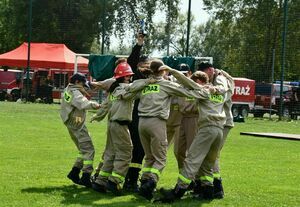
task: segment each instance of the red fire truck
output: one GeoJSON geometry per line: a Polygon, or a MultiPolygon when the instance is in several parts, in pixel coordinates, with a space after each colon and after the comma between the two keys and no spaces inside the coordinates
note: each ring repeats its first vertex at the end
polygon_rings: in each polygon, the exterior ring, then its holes
{"type": "Polygon", "coordinates": [[[232,107],[232,112],[234,117],[240,115],[244,117],[247,117],[249,112],[250,112],[254,109],[255,101],[255,80],[253,80],[245,78],[234,78],[235,85],[234,92],[232,99],[233,104],[232,107]]]}
{"type": "MultiPolygon", "coordinates": [[[[253,80],[244,78],[234,78],[235,86],[234,90],[234,94],[232,98],[233,104],[232,108],[232,112],[235,117],[239,115],[246,117],[248,116],[248,113],[252,113],[254,117],[263,117],[265,113],[271,114],[275,114],[279,115],[280,103],[280,84],[276,83],[257,83],[253,80]]],[[[298,86],[294,87],[292,85],[284,84],[283,87],[283,117],[289,117],[296,120],[300,114],[300,90],[298,86]]]]}
{"type": "MultiPolygon", "coordinates": [[[[50,69],[36,68],[30,71],[30,80],[28,81],[29,85],[28,96],[29,94],[29,100],[32,101],[39,99],[43,102],[52,103],[54,99],[60,99],[62,91],[67,85],[71,76],[73,75],[73,70],[50,69]]],[[[17,70],[7,69],[9,70],[0,69],[0,101],[8,100],[11,101],[15,101],[18,99],[26,96],[26,90],[25,92],[27,82],[26,78],[26,74],[21,70],[17,70]]],[[[81,72],[85,71],[78,71],[81,72]]]]}
{"type": "Polygon", "coordinates": [[[10,100],[17,100],[20,95],[20,88],[22,88],[22,78],[23,74],[22,71],[18,70],[8,70],[0,69],[0,101],[4,101],[5,99],[10,100]]]}

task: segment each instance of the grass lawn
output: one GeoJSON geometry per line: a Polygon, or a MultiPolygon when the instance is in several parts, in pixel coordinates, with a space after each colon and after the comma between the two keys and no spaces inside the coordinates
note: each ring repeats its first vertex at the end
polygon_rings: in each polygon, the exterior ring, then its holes
{"type": "MultiPolygon", "coordinates": [[[[77,153],[76,149],[59,117],[59,105],[27,104],[0,102],[0,155],[1,159],[0,172],[0,207],[17,206],[104,206],[171,206],[160,204],[152,204],[134,195],[115,197],[109,194],[104,195],[74,184],[65,177],[71,168],[77,153]]],[[[282,122],[259,119],[248,118],[245,123],[236,123],[235,127],[231,132],[222,152],[221,164],[223,180],[225,191],[225,198],[221,200],[214,200],[210,202],[201,202],[187,198],[173,204],[172,206],[300,206],[300,142],[296,141],[264,138],[238,135],[242,131],[271,132],[300,134],[300,121],[282,122]]],[[[87,124],[96,149],[95,166],[100,158],[105,142],[106,122],[87,124]]],[[[167,166],[163,173],[158,187],[174,187],[178,174],[175,159],[170,149],[167,166]]],[[[88,118],[93,114],[89,111],[88,118]]]]}

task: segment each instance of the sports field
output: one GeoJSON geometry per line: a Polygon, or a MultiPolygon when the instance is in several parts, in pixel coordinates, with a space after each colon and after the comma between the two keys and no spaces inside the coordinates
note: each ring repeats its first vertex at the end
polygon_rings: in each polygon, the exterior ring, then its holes
{"type": "MultiPolygon", "coordinates": [[[[119,197],[114,197],[110,194],[100,194],[84,187],[74,185],[66,176],[70,169],[77,154],[75,147],[59,117],[59,105],[27,104],[0,102],[0,155],[1,159],[0,172],[0,207],[17,206],[27,207],[38,206],[108,206],[170,206],[172,205],[153,204],[135,195],[127,195],[119,197]]],[[[236,127],[232,130],[222,152],[221,164],[225,194],[225,198],[221,200],[214,200],[210,202],[201,202],[187,198],[173,204],[173,206],[300,206],[300,142],[298,141],[240,136],[240,131],[273,132],[300,134],[300,121],[282,122],[259,119],[248,118],[245,123],[236,123],[236,127]]],[[[87,124],[96,149],[95,166],[100,158],[105,142],[106,122],[97,123],[87,124]]],[[[178,173],[171,147],[169,151],[167,166],[162,174],[158,187],[173,187],[176,181],[178,173]]],[[[88,120],[91,116],[93,112],[88,112],[88,120]]]]}

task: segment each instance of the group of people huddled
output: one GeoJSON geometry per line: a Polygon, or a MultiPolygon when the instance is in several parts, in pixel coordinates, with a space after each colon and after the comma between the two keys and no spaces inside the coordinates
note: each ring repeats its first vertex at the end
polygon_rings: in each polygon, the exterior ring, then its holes
{"type": "Polygon", "coordinates": [[[174,142],[174,152],[178,165],[179,176],[174,189],[160,189],[159,194],[156,201],[171,202],[181,198],[187,191],[191,191],[194,198],[207,200],[224,198],[224,194],[219,167],[219,158],[221,149],[230,130],[233,126],[233,118],[231,112],[231,97],[233,93],[234,83],[232,78],[226,71],[215,69],[210,63],[202,62],[197,67],[193,74],[187,64],[181,64],[178,70],[171,68],[158,59],[153,59],[141,54],[144,38],[141,34],[128,59],[121,59],[117,60],[113,78],[97,82],[88,82],[83,74],[77,73],[71,77],[69,85],[65,88],[61,106],[61,117],[67,129],[79,152],[77,159],[67,177],[77,184],[83,185],[101,193],[111,192],[117,196],[122,195],[124,191],[136,193],[149,200],[153,199],[154,193],[167,160],[167,151],[170,145],[174,142]],[[94,147],[85,125],[86,109],[99,109],[90,121],[100,121],[107,117],[107,130],[106,145],[100,162],[94,174],[93,174],[94,147]],[[85,97],[87,93],[86,87],[107,91],[107,99],[101,104],[89,100],[85,97]]]}

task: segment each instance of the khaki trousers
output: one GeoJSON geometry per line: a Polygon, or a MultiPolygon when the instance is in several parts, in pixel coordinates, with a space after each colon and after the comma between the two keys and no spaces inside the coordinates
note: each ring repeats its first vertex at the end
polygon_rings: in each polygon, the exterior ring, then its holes
{"type": "Polygon", "coordinates": [[[168,145],[166,131],[166,121],[155,117],[140,117],[139,124],[139,132],[141,140],[142,145],[144,149],[145,154],[144,163],[143,169],[142,180],[151,178],[156,182],[158,181],[160,174],[164,168],[166,164],[167,153],[167,149],[168,145]]]}
{"type": "Polygon", "coordinates": [[[176,104],[170,106],[170,110],[169,117],[167,121],[167,135],[168,145],[170,146],[175,140],[176,138],[177,140],[180,133],[180,129],[182,117],[182,113],[179,111],[179,107],[178,104],[176,104]]]}
{"type": "MultiPolygon", "coordinates": [[[[214,126],[208,126],[199,129],[196,136],[193,141],[188,151],[186,159],[184,160],[183,167],[180,173],[182,176],[190,180],[194,180],[199,170],[203,173],[201,177],[206,179],[202,179],[206,185],[213,185],[213,178],[212,167],[214,166],[218,153],[223,135],[223,131],[221,128],[214,126]],[[201,166],[201,171],[200,169],[201,166]]],[[[178,179],[178,184],[185,188],[189,185],[180,179],[178,179]]]]}
{"type": "Polygon", "coordinates": [[[175,137],[174,140],[174,153],[177,160],[178,168],[180,170],[183,166],[183,162],[186,157],[187,152],[191,145],[197,133],[198,127],[197,125],[198,121],[198,116],[191,116],[189,117],[183,117],[181,121],[180,131],[179,136],[175,137]]]}
{"type": "Polygon", "coordinates": [[[115,121],[113,121],[108,124],[108,128],[106,146],[105,151],[103,157],[103,164],[101,168],[100,173],[96,180],[96,182],[100,184],[108,179],[118,184],[123,182],[127,173],[132,156],[132,148],[133,148],[128,127],[127,125],[122,125],[115,121]]]}
{"type": "Polygon", "coordinates": [[[232,127],[225,126],[223,130],[223,137],[221,142],[220,149],[218,153],[216,161],[214,165],[213,170],[214,178],[221,179],[220,172],[220,164],[219,166],[220,153],[223,147],[228,135],[230,130],[231,130],[232,127]]]}
{"type": "Polygon", "coordinates": [[[74,125],[66,123],[67,128],[69,133],[79,152],[79,153],[75,162],[73,166],[81,169],[85,173],[92,173],[93,169],[93,161],[95,152],[92,140],[85,125],[83,125],[80,127],[74,127],[74,125]]]}

